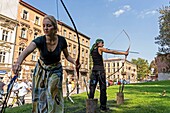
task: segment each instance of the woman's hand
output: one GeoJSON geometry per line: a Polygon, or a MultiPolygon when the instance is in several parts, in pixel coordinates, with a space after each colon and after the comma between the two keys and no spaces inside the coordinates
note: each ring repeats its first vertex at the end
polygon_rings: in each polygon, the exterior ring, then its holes
{"type": "Polygon", "coordinates": [[[125,52],[125,56],[128,56],[129,52],[129,50],[125,52]]]}
{"type": "Polygon", "coordinates": [[[80,62],[78,65],[76,62],[76,69],[79,69],[81,66],[80,62]]]}
{"type": "Polygon", "coordinates": [[[22,68],[20,64],[19,63],[15,63],[12,67],[12,70],[15,75],[18,75],[19,71],[21,71],[21,67],[22,68]]]}

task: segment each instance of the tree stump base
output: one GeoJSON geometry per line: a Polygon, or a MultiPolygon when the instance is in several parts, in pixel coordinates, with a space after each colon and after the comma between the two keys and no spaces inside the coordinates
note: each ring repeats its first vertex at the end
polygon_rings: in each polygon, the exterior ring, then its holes
{"type": "Polygon", "coordinates": [[[86,99],[86,113],[97,113],[96,108],[97,110],[98,99],[86,99]]]}
{"type": "Polygon", "coordinates": [[[117,105],[123,104],[124,102],[124,93],[119,92],[118,94],[117,92],[117,99],[116,102],[117,100],[117,105]]]}

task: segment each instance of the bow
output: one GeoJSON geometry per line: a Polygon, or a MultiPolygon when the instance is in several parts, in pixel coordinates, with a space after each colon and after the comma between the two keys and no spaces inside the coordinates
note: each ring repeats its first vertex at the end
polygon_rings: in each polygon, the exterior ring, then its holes
{"type": "MultiPolygon", "coordinates": [[[[78,39],[78,54],[77,58],[76,63],[77,66],[76,65],[77,78],[77,93],[79,93],[79,82],[78,84],[79,76],[79,67],[77,67],[79,64],[80,66],[80,40],[76,26],[70,14],[63,1],[64,0],[60,0],[64,8],[72,23],[78,39]]],[[[74,87],[73,89],[69,94],[73,92],[75,90],[76,86],[75,85],[75,89],[74,87]]]]}
{"type": "Polygon", "coordinates": [[[5,100],[4,100],[2,108],[0,113],[5,113],[5,109],[6,109],[9,98],[14,84],[16,79],[17,79],[18,76],[16,74],[11,80],[9,84],[8,85],[7,89],[7,93],[5,97],[5,100]]]}
{"type": "Polygon", "coordinates": [[[74,102],[70,96],[69,89],[69,88],[68,84],[69,86],[68,79],[67,77],[66,82],[67,93],[67,97],[73,104],[74,102]]]}
{"type": "MultiPolygon", "coordinates": [[[[123,60],[122,66],[113,73],[107,76],[107,78],[108,78],[116,73],[120,71],[120,69],[122,69],[123,68],[126,61],[128,55],[125,55],[124,62],[123,60]]],[[[131,44],[130,37],[129,36],[123,28],[123,31],[127,37],[129,41],[129,46],[127,50],[125,50],[129,53],[130,48],[131,44]]]]}

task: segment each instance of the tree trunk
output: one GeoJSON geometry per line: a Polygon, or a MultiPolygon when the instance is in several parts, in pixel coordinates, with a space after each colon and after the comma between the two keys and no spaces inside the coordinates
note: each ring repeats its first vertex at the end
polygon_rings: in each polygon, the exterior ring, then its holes
{"type": "Polygon", "coordinates": [[[97,110],[98,99],[87,99],[86,102],[86,113],[97,113],[96,108],[97,110]]]}
{"type": "Polygon", "coordinates": [[[119,105],[124,103],[124,93],[119,92],[118,94],[117,92],[117,104],[119,105]]]}

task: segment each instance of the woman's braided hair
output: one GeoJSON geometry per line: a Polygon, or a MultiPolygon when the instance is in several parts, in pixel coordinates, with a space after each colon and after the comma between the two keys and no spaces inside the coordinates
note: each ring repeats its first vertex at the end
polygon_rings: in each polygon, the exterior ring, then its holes
{"type": "Polygon", "coordinates": [[[97,39],[93,45],[92,46],[90,50],[90,55],[94,49],[98,44],[98,43],[103,42],[105,42],[101,39],[97,39]]]}

